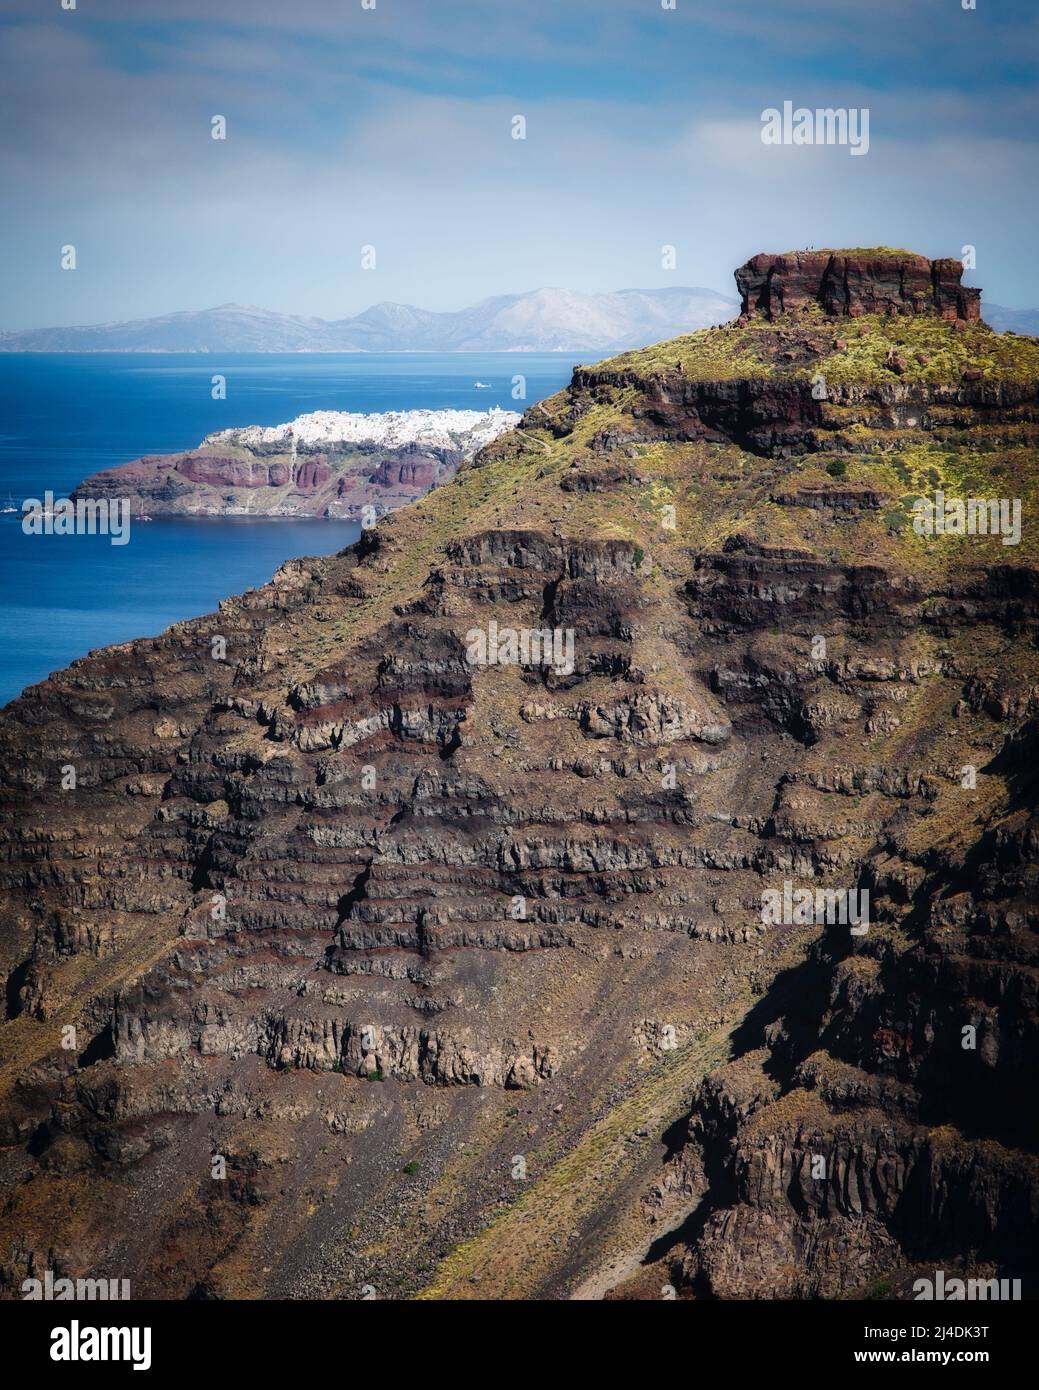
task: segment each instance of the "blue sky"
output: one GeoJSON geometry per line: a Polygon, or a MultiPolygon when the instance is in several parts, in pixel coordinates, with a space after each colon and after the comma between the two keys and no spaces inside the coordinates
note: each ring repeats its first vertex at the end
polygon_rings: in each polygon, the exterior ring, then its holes
{"type": "Polygon", "coordinates": [[[731,269],[757,250],[890,243],[941,256],[977,247],[976,282],[995,303],[1039,306],[1039,260],[1034,253],[1039,7],[1031,0],[981,0],[969,11],[957,0],[677,0],[673,11],[656,0],[377,0],[373,11],[351,0],[82,0],[69,12],[54,0],[0,0],[0,177],[7,213],[0,223],[4,276],[0,328],[125,319],[234,301],[335,319],[388,299],[441,310],[548,284],[588,291],[685,283],[732,291],[731,269]],[[854,158],[846,148],[762,146],[761,112],[786,100],[802,106],[869,107],[870,151],[854,158]],[[77,246],[77,271],[60,271],[59,248],[77,246]],[[213,114],[227,117],[227,141],[209,138],[213,114]],[[360,247],[376,246],[376,270],[361,270],[360,247]],[[677,269],[662,269],[660,247],[676,247],[677,269]],[[510,138],[516,114],[527,120],[527,140],[510,138]]]}

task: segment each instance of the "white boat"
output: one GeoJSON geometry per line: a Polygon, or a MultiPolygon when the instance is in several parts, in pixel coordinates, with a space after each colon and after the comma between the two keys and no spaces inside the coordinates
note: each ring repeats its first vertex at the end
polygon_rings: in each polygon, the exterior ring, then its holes
{"type": "Polygon", "coordinates": [[[474,389],[491,389],[491,383],[485,383],[478,380],[473,383],[474,389]]]}

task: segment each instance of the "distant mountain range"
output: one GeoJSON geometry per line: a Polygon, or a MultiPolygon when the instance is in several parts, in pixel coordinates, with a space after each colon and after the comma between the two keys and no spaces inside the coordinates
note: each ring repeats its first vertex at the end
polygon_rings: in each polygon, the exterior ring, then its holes
{"type": "MultiPolygon", "coordinates": [[[[80,352],[93,351],[148,352],[494,351],[556,351],[606,354],[662,341],[734,318],[739,301],[705,288],[675,287],[660,289],[630,289],[592,295],[553,287],[491,298],[459,311],[436,312],[393,302],[378,303],[355,317],[333,320],[284,314],[237,304],[125,322],[0,333],[0,351],[80,352]]],[[[1020,310],[984,303],[982,316],[996,330],[1039,335],[1039,309],[1020,310]]]]}
{"type": "Polygon", "coordinates": [[[995,329],[1001,332],[1011,331],[1021,335],[1039,336],[1039,309],[1013,309],[988,303],[983,299],[981,309],[983,320],[995,329]]]}
{"type": "Polygon", "coordinates": [[[0,334],[0,351],[74,352],[91,351],[291,352],[296,351],[497,351],[520,350],[606,353],[646,345],[731,319],[738,310],[738,301],[709,289],[678,287],[588,294],[562,289],[545,289],[491,298],[459,311],[435,312],[392,302],[379,303],[356,317],[334,320],[288,315],[253,307],[228,304],[210,310],[181,312],[154,318],[89,326],[59,327],[0,334]]]}

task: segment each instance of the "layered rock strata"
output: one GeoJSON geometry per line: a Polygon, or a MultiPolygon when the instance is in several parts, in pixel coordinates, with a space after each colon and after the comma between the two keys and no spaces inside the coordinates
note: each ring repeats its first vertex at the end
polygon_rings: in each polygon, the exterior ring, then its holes
{"type": "MultiPolygon", "coordinates": [[[[266,585],[161,635],[95,653],[27,692],[0,716],[8,1020],[0,1034],[4,1135],[0,1266],[7,1291],[41,1269],[129,1278],[140,1296],[441,1297],[654,1297],[666,1283],[684,1297],[899,1296],[922,1266],[1019,1276],[1033,1289],[1039,1171],[1030,1087],[1037,1060],[1036,744],[1039,695],[1036,481],[1039,342],[1000,337],[935,303],[929,313],[760,316],[586,368],[441,486],[334,557],[290,562],[266,585]],[[919,532],[913,500],[938,494],[1020,500],[1021,536],[919,532]],[[864,932],[826,916],[762,912],[800,892],[869,895],[864,932]]],[[[888,281],[857,290],[863,303],[883,301],[888,281]]]]}

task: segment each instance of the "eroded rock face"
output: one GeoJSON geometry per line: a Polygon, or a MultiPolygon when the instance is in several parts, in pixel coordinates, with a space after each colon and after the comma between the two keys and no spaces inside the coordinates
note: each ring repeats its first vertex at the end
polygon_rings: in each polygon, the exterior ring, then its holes
{"type": "MultiPolygon", "coordinates": [[[[989,535],[925,545],[900,508],[907,488],[955,487],[969,465],[978,492],[1034,487],[1039,347],[1019,343],[988,359],[988,332],[934,321],[956,373],[977,344],[980,380],[928,381],[930,412],[892,418],[873,381],[844,381],[836,404],[811,395],[816,327],[735,326],[586,370],[419,505],[398,511],[341,555],[287,563],[270,582],[162,635],[97,652],[28,691],[0,715],[2,945],[10,1017],[3,1031],[2,1288],[46,1267],[127,1277],[141,1296],[380,1296],[541,1297],[573,1293],[633,1230],[662,1250],[646,1277],[701,1297],[856,1296],[927,1261],[1033,1279],[1039,1186],[1034,1108],[1024,1104],[1039,1060],[1037,766],[1039,569],[1028,528],[1016,549],[989,535]],[[788,431],[781,451],[748,446],[771,427],[759,377],[706,375],[709,364],[750,356],[776,365],[770,396],[823,427],[855,414],[854,451],[788,431]],[[867,932],[834,920],[765,921],[762,892],[788,884],[869,893],[867,932]],[[473,658],[492,621],[496,631],[570,634],[573,663],[473,658]],[[706,400],[727,403],[712,435],[701,428],[706,400]]],[[[860,360],[887,360],[870,338],[860,360]]]]}
{"type": "Polygon", "coordinates": [[[769,319],[819,306],[828,315],[836,317],[875,314],[930,314],[946,319],[979,320],[981,290],[961,285],[962,263],[953,259],[933,260],[907,252],[869,251],[854,253],[805,251],[779,255],[759,254],[735,271],[743,316],[762,315],[769,319]]]}

